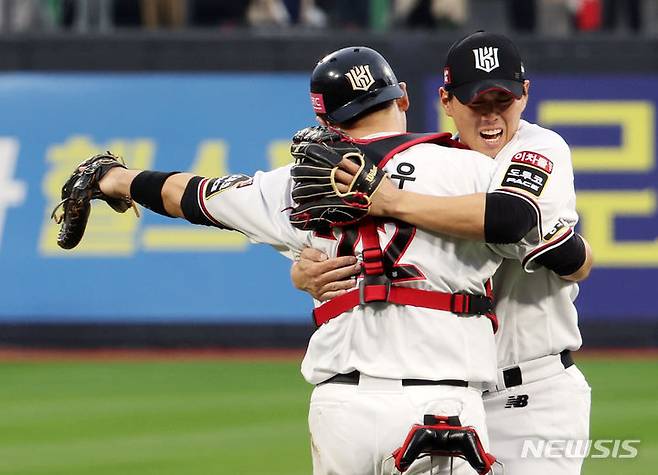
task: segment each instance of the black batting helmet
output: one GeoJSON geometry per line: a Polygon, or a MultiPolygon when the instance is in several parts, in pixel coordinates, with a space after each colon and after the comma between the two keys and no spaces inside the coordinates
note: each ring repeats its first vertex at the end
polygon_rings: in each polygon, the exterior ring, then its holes
{"type": "Polygon", "coordinates": [[[331,122],[340,123],[347,121],[381,103],[403,97],[404,94],[390,66],[383,56],[371,48],[360,46],[340,49],[324,57],[313,70],[310,83],[310,93],[312,106],[316,113],[331,122]]]}

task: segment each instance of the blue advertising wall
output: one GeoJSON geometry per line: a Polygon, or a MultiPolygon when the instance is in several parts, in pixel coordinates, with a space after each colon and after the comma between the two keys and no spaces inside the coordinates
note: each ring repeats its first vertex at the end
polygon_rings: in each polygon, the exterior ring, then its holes
{"type": "MultiPolygon", "coordinates": [[[[541,124],[560,133],[571,146],[580,219],[579,230],[591,244],[595,258],[595,267],[589,279],[582,284],[577,303],[582,320],[658,320],[658,311],[653,303],[658,290],[658,215],[656,211],[658,174],[656,167],[656,108],[658,104],[658,76],[602,75],[547,76],[532,77],[529,101],[524,116],[527,120],[541,124]]],[[[426,124],[428,128],[450,129],[453,125],[438,107],[437,90],[442,84],[442,76],[427,80],[425,94],[427,107],[426,124]]]]}
{"type": "Polygon", "coordinates": [[[252,246],[242,234],[191,225],[145,211],[139,220],[131,211],[121,216],[101,202],[94,202],[88,231],[82,244],[73,251],[60,251],[55,242],[58,227],[49,219],[52,207],[58,202],[62,183],[78,163],[92,153],[108,149],[125,157],[131,167],[164,170],[191,170],[198,174],[214,176],[272,168],[289,160],[289,139],[295,131],[315,121],[307,96],[307,75],[40,75],[12,74],[0,76],[0,162],[0,260],[1,278],[0,321],[235,321],[308,320],[309,300],[290,286],[288,260],[266,246],[252,246]]]}
{"type": "MultiPolygon", "coordinates": [[[[290,286],[288,261],[267,246],[250,244],[241,234],[193,226],[146,212],[138,219],[130,212],[119,216],[103,203],[94,203],[90,224],[82,244],[73,251],[60,251],[55,242],[58,227],[50,219],[50,212],[59,200],[60,187],[75,165],[91,154],[108,149],[124,156],[131,167],[167,170],[187,170],[211,176],[273,168],[287,162],[290,135],[314,121],[307,97],[307,74],[103,74],[0,74],[0,192],[0,322],[308,322],[310,299],[290,286]]],[[[658,288],[658,218],[656,214],[656,110],[658,76],[534,77],[526,117],[559,131],[572,146],[582,232],[595,249],[596,268],[589,280],[582,285],[578,305],[583,319],[658,319],[658,310],[650,303],[658,288]]],[[[451,124],[440,114],[435,97],[441,78],[428,78],[425,92],[426,130],[447,129],[451,124]]]]}

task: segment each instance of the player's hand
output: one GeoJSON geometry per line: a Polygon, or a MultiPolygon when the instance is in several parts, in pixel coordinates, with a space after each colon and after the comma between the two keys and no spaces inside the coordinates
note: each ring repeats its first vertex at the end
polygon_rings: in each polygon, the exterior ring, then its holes
{"type": "MultiPolygon", "coordinates": [[[[394,183],[386,175],[382,180],[376,192],[371,195],[371,205],[368,214],[374,216],[390,216],[392,207],[396,201],[400,191],[394,183]]],[[[346,190],[354,178],[355,174],[359,172],[359,166],[350,160],[344,159],[339,163],[339,169],[335,175],[337,186],[342,193],[346,190]]]]}
{"type": "Polygon", "coordinates": [[[58,245],[64,249],[71,249],[78,245],[84,235],[91,210],[91,200],[98,199],[105,201],[117,212],[122,213],[131,207],[137,210],[129,196],[125,195],[114,195],[106,194],[99,184],[105,176],[115,170],[113,174],[117,173],[116,168],[126,171],[126,166],[122,158],[114,155],[109,151],[91,157],[81,163],[63,185],[61,195],[62,200],[51,213],[51,218],[61,225],[57,238],[58,245]]]}
{"type": "MultiPolygon", "coordinates": [[[[127,194],[119,192],[120,186],[120,179],[129,170],[117,167],[109,170],[98,182],[98,186],[101,192],[105,195],[114,198],[119,198],[127,194]]],[[[134,173],[129,176],[133,177],[134,173]]]]}
{"type": "Polygon", "coordinates": [[[361,271],[361,265],[354,256],[345,256],[334,258],[329,258],[321,251],[311,248],[305,248],[302,253],[298,262],[294,263],[291,269],[291,280],[296,288],[309,293],[317,300],[326,301],[345,293],[356,286],[356,275],[361,271]]]}

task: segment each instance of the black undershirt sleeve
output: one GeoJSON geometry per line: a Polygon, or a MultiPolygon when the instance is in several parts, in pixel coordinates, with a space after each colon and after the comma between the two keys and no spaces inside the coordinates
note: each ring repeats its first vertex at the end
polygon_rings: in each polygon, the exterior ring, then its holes
{"type": "Polygon", "coordinates": [[[485,242],[493,244],[507,244],[519,242],[530,230],[537,225],[538,214],[536,210],[532,205],[522,198],[504,193],[497,193],[493,192],[486,195],[484,228],[485,242]]]}
{"type": "Polygon", "coordinates": [[[203,178],[196,175],[195,177],[191,178],[186,187],[182,196],[180,205],[185,219],[191,223],[203,225],[214,226],[214,225],[205,215],[199,204],[198,195],[198,188],[203,178]]]}
{"type": "Polygon", "coordinates": [[[586,250],[585,245],[582,239],[578,234],[575,234],[562,244],[542,254],[534,261],[561,276],[569,275],[575,273],[584,263],[586,259],[586,250]]]}
{"type": "Polygon", "coordinates": [[[191,178],[185,189],[180,203],[181,209],[186,220],[193,224],[210,226],[225,229],[231,229],[216,221],[211,220],[201,207],[199,196],[199,187],[204,178],[196,175],[195,177],[191,178]]]}

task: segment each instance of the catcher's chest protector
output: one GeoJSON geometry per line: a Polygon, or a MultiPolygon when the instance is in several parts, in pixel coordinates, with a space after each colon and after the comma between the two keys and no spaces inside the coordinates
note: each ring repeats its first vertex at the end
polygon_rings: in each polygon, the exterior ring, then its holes
{"type": "Polygon", "coordinates": [[[468,149],[465,145],[451,138],[451,134],[447,133],[406,133],[404,134],[390,136],[368,140],[355,140],[351,142],[358,148],[372,161],[377,164],[379,168],[383,168],[390,158],[399,153],[415,145],[423,143],[432,143],[441,146],[468,149]]]}
{"type": "MultiPolygon", "coordinates": [[[[435,291],[427,291],[398,286],[392,283],[385,273],[382,250],[377,231],[377,220],[367,217],[357,224],[363,248],[363,280],[358,284],[360,288],[334,298],[319,307],[315,308],[313,312],[314,321],[318,327],[346,311],[360,304],[375,302],[387,302],[405,305],[411,305],[466,314],[484,314],[491,322],[495,333],[498,323],[493,308],[491,289],[487,281],[486,295],[475,295],[460,293],[455,294],[435,291]]],[[[424,143],[432,143],[440,146],[467,149],[468,147],[452,139],[450,133],[436,133],[414,134],[409,133],[368,140],[355,140],[350,142],[358,148],[381,169],[395,155],[413,146],[424,143]]]]}

